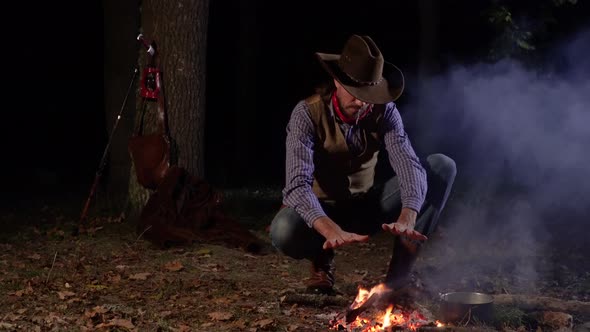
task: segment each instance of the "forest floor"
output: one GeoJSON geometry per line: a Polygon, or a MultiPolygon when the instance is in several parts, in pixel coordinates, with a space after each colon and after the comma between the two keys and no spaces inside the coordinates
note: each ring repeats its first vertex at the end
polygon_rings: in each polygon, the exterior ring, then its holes
{"type": "MultiPolygon", "coordinates": [[[[272,249],[266,228],[280,204],[276,192],[242,190],[228,194],[228,209],[267,245],[262,255],[256,255],[224,246],[201,243],[162,250],[136,235],[134,223],[116,214],[93,217],[97,227],[91,232],[75,236],[70,233],[79,213],[70,207],[81,203],[48,201],[14,207],[1,215],[0,254],[0,331],[75,331],[86,330],[125,331],[330,331],[333,322],[355,298],[359,287],[371,288],[382,282],[391,252],[391,239],[388,234],[379,234],[366,243],[347,246],[336,251],[336,287],[342,293],[331,300],[319,296],[316,304],[288,300],[291,294],[304,294],[304,279],[308,277],[309,263],[284,256],[272,249]]],[[[431,297],[420,304],[424,314],[437,319],[438,295],[445,292],[466,290],[497,294],[503,293],[548,296],[564,300],[590,301],[590,276],[588,252],[577,246],[545,251],[515,252],[502,244],[483,250],[457,248],[457,238],[450,235],[451,227],[442,223],[416,264],[416,274],[431,297]]],[[[476,325],[475,330],[536,330],[540,327],[529,320],[529,314],[517,308],[501,308],[495,310],[494,322],[486,326],[476,325]]],[[[574,315],[574,325],[581,325],[590,318],[574,315]]]]}

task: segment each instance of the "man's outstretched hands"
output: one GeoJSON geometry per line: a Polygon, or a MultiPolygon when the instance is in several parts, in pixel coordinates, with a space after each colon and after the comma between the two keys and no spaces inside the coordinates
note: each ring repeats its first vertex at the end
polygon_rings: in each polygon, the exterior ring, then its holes
{"type": "Polygon", "coordinates": [[[382,226],[383,230],[388,231],[395,235],[401,235],[413,240],[423,241],[427,240],[427,237],[414,229],[416,221],[417,212],[411,209],[403,208],[400,216],[397,221],[389,224],[383,224],[382,226]]]}
{"type": "Polygon", "coordinates": [[[323,245],[323,249],[327,249],[336,248],[348,244],[356,242],[364,242],[368,241],[369,237],[368,235],[360,235],[355,233],[347,232],[343,230],[335,223],[331,219],[327,217],[321,217],[316,220],[313,225],[314,229],[326,238],[326,240],[323,245]]]}

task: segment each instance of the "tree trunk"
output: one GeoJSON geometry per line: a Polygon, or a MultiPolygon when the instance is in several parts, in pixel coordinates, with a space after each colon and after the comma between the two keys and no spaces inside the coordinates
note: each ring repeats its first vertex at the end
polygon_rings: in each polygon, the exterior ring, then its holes
{"type": "MultiPolygon", "coordinates": [[[[162,75],[164,98],[168,114],[168,120],[171,136],[177,147],[177,155],[173,163],[188,170],[193,176],[204,177],[204,148],[205,100],[206,50],[209,0],[190,0],[166,1],[146,0],[141,5],[141,33],[148,39],[156,42],[160,67],[162,75]]],[[[130,176],[129,197],[131,215],[137,213],[144,205],[149,193],[138,184],[132,167],[132,176],[130,176]]],[[[157,103],[148,101],[144,123],[144,134],[155,131],[156,123],[157,103]]],[[[141,69],[145,66],[147,55],[143,48],[139,55],[141,69]]],[[[138,96],[138,106],[142,99],[138,96]]]]}
{"type": "Polygon", "coordinates": [[[128,191],[130,160],[127,148],[127,141],[132,131],[135,114],[135,101],[134,97],[139,80],[139,72],[135,80],[125,107],[121,112],[121,108],[132,79],[134,68],[137,62],[137,45],[135,41],[139,26],[139,1],[103,0],[104,34],[104,105],[108,135],[113,135],[108,154],[108,167],[105,172],[104,182],[106,189],[106,194],[101,205],[105,205],[110,209],[120,210],[124,207],[128,191]],[[120,111],[121,117],[115,129],[114,126],[120,111]]]}

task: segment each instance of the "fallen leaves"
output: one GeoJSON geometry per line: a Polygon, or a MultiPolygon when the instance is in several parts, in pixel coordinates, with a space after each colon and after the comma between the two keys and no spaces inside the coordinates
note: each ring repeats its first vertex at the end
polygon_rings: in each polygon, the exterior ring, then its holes
{"type": "Polygon", "coordinates": [[[88,321],[87,327],[91,327],[93,329],[97,329],[118,327],[130,330],[135,330],[136,326],[131,319],[120,317],[117,316],[130,314],[132,313],[128,310],[123,310],[117,306],[109,305],[99,305],[101,306],[96,306],[89,310],[86,310],[83,315],[88,321]]]}
{"type": "Polygon", "coordinates": [[[118,318],[114,318],[109,321],[105,323],[101,323],[95,326],[95,328],[117,327],[122,327],[130,330],[135,328],[135,325],[130,321],[132,320],[118,318]]]}
{"type": "Polygon", "coordinates": [[[188,332],[192,331],[191,327],[187,325],[181,324],[180,324],[178,328],[170,327],[169,328],[171,331],[176,332],[188,332]]]}
{"type": "Polygon", "coordinates": [[[225,321],[229,320],[233,318],[233,314],[228,312],[212,312],[207,315],[213,320],[218,321],[225,321]]]}
{"type": "Polygon", "coordinates": [[[58,291],[57,293],[59,297],[60,300],[64,300],[69,297],[71,297],[77,295],[73,292],[69,291],[58,291]]]}
{"type": "Polygon", "coordinates": [[[228,269],[226,267],[220,264],[212,263],[210,264],[206,264],[198,267],[201,271],[220,272],[225,271],[228,269]]]}
{"type": "Polygon", "coordinates": [[[110,283],[116,284],[119,283],[122,279],[120,274],[108,274],[107,277],[107,281],[110,283]]]}
{"type": "Polygon", "coordinates": [[[247,327],[247,323],[245,319],[241,318],[242,319],[236,320],[236,321],[232,323],[232,326],[239,330],[245,330],[247,327]]]}
{"type": "Polygon", "coordinates": [[[303,310],[287,310],[279,301],[274,282],[284,285],[281,275],[298,278],[299,269],[293,269],[292,261],[274,257],[255,256],[238,251],[216,247],[189,247],[166,251],[154,250],[140,242],[130,247],[116,237],[107,237],[106,222],[93,230],[104,228],[93,237],[80,237],[75,241],[54,241],[48,244],[44,236],[38,244],[21,248],[11,247],[18,255],[0,254],[0,280],[9,295],[1,321],[0,329],[36,331],[63,330],[100,331],[209,331],[220,330],[258,332],[278,330],[290,332],[299,330],[314,317],[303,310]],[[266,269],[272,269],[275,263],[276,273],[266,274],[266,269]],[[53,263],[56,251],[60,255],[53,263]],[[97,246],[97,239],[104,242],[97,246]]]}
{"type": "Polygon", "coordinates": [[[164,265],[164,269],[165,269],[171,272],[175,272],[184,269],[184,266],[178,261],[172,261],[165,264],[164,265]]]}
{"type": "Polygon", "coordinates": [[[287,331],[290,332],[296,331],[300,326],[296,324],[289,324],[287,327],[287,331]]]}
{"type": "Polygon", "coordinates": [[[16,328],[16,326],[17,325],[4,322],[0,322],[0,329],[12,330],[16,328]]]}
{"type": "Polygon", "coordinates": [[[88,318],[93,318],[97,316],[108,312],[111,309],[109,309],[104,306],[96,306],[91,309],[92,310],[87,310],[85,311],[84,316],[88,318]]]}
{"type": "Polygon", "coordinates": [[[212,252],[211,250],[206,248],[203,248],[196,251],[196,255],[198,256],[209,257],[211,256],[212,252]]]}
{"type": "Polygon", "coordinates": [[[274,320],[272,319],[263,319],[254,322],[254,326],[259,327],[262,329],[264,329],[270,327],[274,324],[274,320]]]}
{"type": "Polygon", "coordinates": [[[129,279],[134,280],[147,280],[148,277],[152,275],[151,273],[147,272],[142,272],[144,273],[140,273],[134,274],[129,276],[129,279]]]}
{"type": "Polygon", "coordinates": [[[98,284],[90,284],[86,285],[86,287],[92,290],[103,290],[108,288],[107,286],[98,284]]]}

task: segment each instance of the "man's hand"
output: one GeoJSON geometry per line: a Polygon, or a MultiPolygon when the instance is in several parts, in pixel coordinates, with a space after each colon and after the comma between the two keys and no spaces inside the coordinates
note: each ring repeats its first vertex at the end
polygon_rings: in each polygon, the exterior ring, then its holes
{"type": "Polygon", "coordinates": [[[417,212],[411,209],[406,208],[402,208],[400,216],[396,222],[388,224],[383,224],[382,227],[385,231],[388,231],[396,235],[401,235],[413,240],[423,241],[427,240],[427,237],[414,229],[416,221],[417,212]]]}
{"type": "Polygon", "coordinates": [[[328,217],[320,217],[314,221],[313,226],[316,231],[326,238],[326,240],[323,245],[323,249],[327,249],[339,247],[346,244],[357,242],[366,242],[370,238],[366,235],[361,235],[354,233],[347,232],[343,230],[333,221],[328,217]]]}

